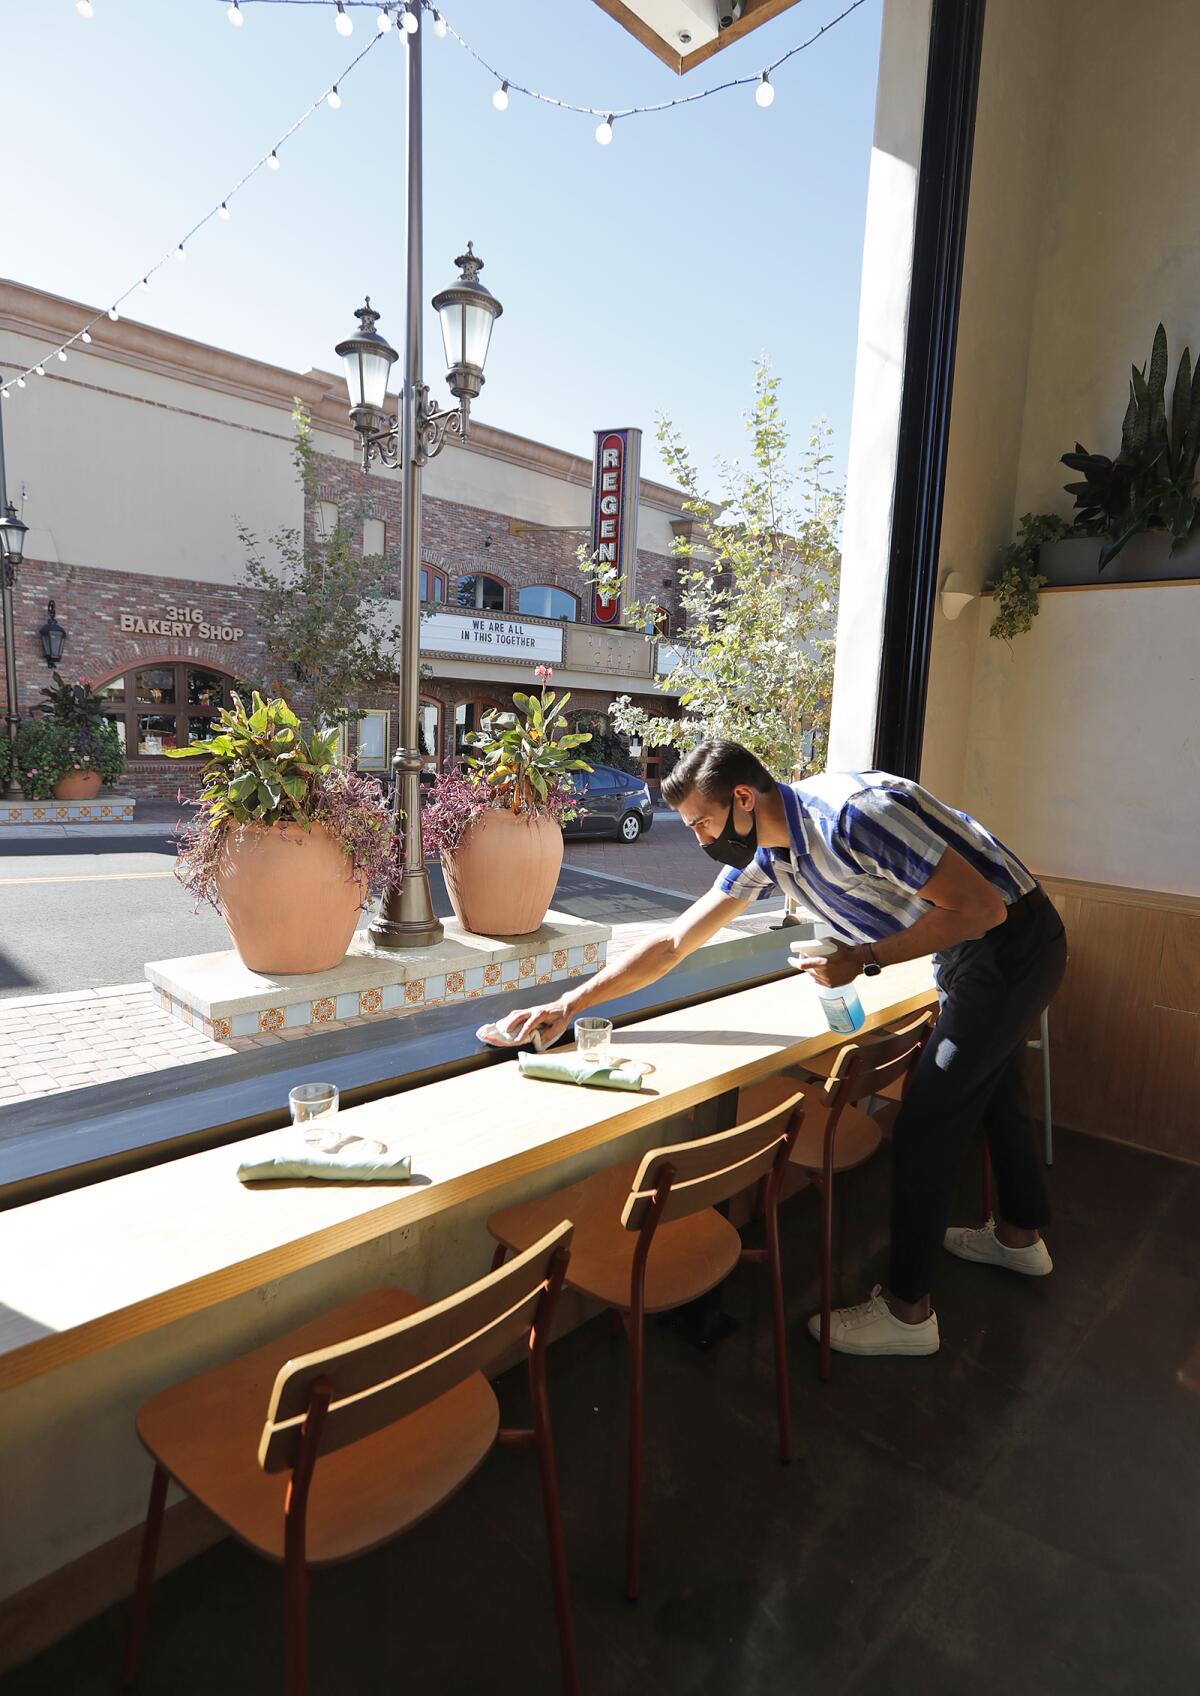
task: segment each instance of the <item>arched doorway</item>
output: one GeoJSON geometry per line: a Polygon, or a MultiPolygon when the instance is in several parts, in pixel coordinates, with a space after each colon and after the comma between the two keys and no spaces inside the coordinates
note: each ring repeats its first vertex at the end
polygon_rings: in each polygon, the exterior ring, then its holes
{"type": "Polygon", "coordinates": [[[116,723],[127,757],[153,757],[206,737],[213,719],[228,702],[235,680],[233,674],[204,662],[167,657],[160,660],[139,660],[97,686],[107,716],[116,723]]]}

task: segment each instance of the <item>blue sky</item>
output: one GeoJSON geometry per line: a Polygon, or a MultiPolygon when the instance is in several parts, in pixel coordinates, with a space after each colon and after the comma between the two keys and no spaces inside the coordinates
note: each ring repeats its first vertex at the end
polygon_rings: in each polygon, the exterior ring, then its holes
{"type": "MultiPolygon", "coordinates": [[[[748,88],[618,125],[610,147],[596,145],[594,123],[514,96],[505,114],[492,109],[493,83],[453,40],[426,36],[426,297],[445,283],[468,236],[486,261],[484,278],[503,302],[478,415],[491,423],[588,455],[593,428],[638,424],[647,432],[644,472],[660,473],[652,432],[657,411],[672,413],[704,468],[720,453],[739,454],[755,356],[766,352],[783,379],[783,402],[796,439],[819,414],[833,423],[838,470],[846,457],[881,1],[871,0],[777,74],[775,104],[762,111],[748,88]]],[[[225,0],[94,0],[95,18],[81,21],[72,0],[0,0],[0,143],[5,161],[3,274],[75,299],[104,306],[201,216],[331,82],[374,32],[374,11],[356,10],[349,42],[335,33],[333,5],[246,5],[243,29],[229,27],[225,0]]],[[[353,326],[352,309],[369,290],[390,340],[400,345],[403,292],[403,47],[394,30],[342,86],[342,110],[320,109],[281,153],[282,170],[260,173],[234,201],[230,223],[214,222],[126,308],[128,316],[286,367],[336,369],[332,345],[353,326]]],[[[760,69],[842,10],[841,0],[807,0],[680,80],[588,0],[447,0],[445,15],[483,57],[516,80],[568,100],[607,108],[654,102],[760,69]]],[[[426,377],[444,398],[440,337],[431,312],[426,330],[426,377]]]]}

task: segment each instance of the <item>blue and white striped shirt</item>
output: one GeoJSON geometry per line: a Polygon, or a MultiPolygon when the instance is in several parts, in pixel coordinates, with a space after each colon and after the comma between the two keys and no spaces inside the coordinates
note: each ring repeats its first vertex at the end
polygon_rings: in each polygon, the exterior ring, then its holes
{"type": "Polygon", "coordinates": [[[725,868],[713,887],[740,900],[768,899],[780,889],[825,921],[836,937],[853,942],[876,942],[914,924],[932,905],[918,896],[949,846],[999,891],[1008,906],[1035,887],[1036,880],[1018,858],[971,816],[946,806],[915,782],[877,771],[822,774],[794,785],[778,785],[788,821],[790,848],[759,848],[753,862],[744,869],[725,868]]]}

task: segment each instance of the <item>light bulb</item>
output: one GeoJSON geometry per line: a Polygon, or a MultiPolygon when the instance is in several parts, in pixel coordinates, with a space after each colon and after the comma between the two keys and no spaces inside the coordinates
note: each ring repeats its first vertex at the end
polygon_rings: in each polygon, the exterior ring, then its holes
{"type": "Polygon", "coordinates": [[[775,96],[775,91],[766,72],[762,72],[761,80],[755,91],[755,98],[758,105],[763,108],[767,108],[773,103],[775,96]]]}
{"type": "Polygon", "coordinates": [[[218,210],[218,215],[223,221],[227,221],[231,218],[231,214],[225,202],[222,202],[218,210]]]}
{"type": "Polygon", "coordinates": [[[445,21],[442,17],[439,12],[435,10],[434,15],[433,31],[435,36],[441,39],[445,38],[447,31],[447,26],[445,21]]]}
{"type": "Polygon", "coordinates": [[[46,374],[44,366],[40,364],[36,367],[36,374],[40,377],[44,377],[46,374]]]}
{"type": "Polygon", "coordinates": [[[119,321],[119,314],[115,305],[108,310],[108,317],[111,321],[115,322],[119,321]]]}
{"type": "Polygon", "coordinates": [[[10,392],[8,387],[4,387],[3,389],[0,389],[0,394],[5,401],[10,398],[10,392]]]}
{"type": "Polygon", "coordinates": [[[57,351],[57,357],[60,362],[66,362],[67,356],[65,349],[61,348],[57,351]]]}
{"type": "Polygon", "coordinates": [[[94,17],[94,8],[91,0],[76,0],[76,9],[78,14],[85,19],[90,19],[94,17]]]}
{"type": "Polygon", "coordinates": [[[338,90],[337,85],[334,85],[326,97],[328,106],[335,110],[340,109],[342,104],[342,100],[338,90]]]}
{"type": "Polygon", "coordinates": [[[18,388],[23,389],[26,387],[26,380],[24,376],[20,376],[17,381],[18,388]]]}
{"type": "Polygon", "coordinates": [[[91,344],[93,338],[88,330],[84,330],[81,335],[82,342],[86,344],[91,344]]]}
{"type": "Polygon", "coordinates": [[[598,144],[605,146],[609,144],[613,137],[612,116],[611,114],[595,128],[595,138],[598,144]]]}
{"type": "Polygon", "coordinates": [[[392,19],[390,13],[385,9],[381,9],[377,16],[376,23],[377,31],[382,34],[388,32],[392,27],[392,19]]]}
{"type": "Polygon", "coordinates": [[[235,27],[241,27],[244,21],[239,5],[238,0],[233,0],[227,11],[227,16],[229,23],[235,27]]]}
{"type": "Polygon", "coordinates": [[[267,160],[268,167],[273,170],[277,170],[281,167],[276,151],[273,149],[267,160]]]}
{"type": "Polygon", "coordinates": [[[494,108],[500,112],[507,110],[509,104],[508,85],[506,80],[493,94],[492,101],[494,108]]]}
{"type": "Polygon", "coordinates": [[[335,21],[335,26],[339,34],[348,38],[353,32],[353,21],[347,13],[341,0],[337,0],[337,15],[335,21]]]}
{"type": "Polygon", "coordinates": [[[138,287],[143,291],[148,291],[150,287],[148,276],[144,276],[138,287]]]}
{"type": "Polygon", "coordinates": [[[184,246],[181,243],[177,248],[175,254],[175,258],[179,261],[183,261],[186,257],[184,246]]]}
{"type": "Polygon", "coordinates": [[[419,20],[416,12],[410,5],[405,8],[402,20],[402,25],[405,32],[411,35],[417,32],[419,25],[419,20]]]}

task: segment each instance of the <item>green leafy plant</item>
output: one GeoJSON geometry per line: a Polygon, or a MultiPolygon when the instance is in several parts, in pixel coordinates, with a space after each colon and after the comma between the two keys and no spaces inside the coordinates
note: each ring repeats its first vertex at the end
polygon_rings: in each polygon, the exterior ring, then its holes
{"type": "Polygon", "coordinates": [[[590,733],[569,731],[563,718],[571,693],[558,696],[546,688],[554,670],[540,665],[535,672],[542,685],[539,696],[513,692],[514,712],[491,710],[483,715],[480,728],[465,738],[472,751],[465,759],[474,782],[491,790],[492,805],[518,813],[551,812],[561,824],[563,818],[575,816],[569,802],[560,797],[560,790],[569,789],[568,773],[593,769],[574,752],[591,741],[590,733]]]}
{"type": "Polygon", "coordinates": [[[52,674],[54,684],[39,691],[45,702],[38,710],[56,723],[64,726],[84,739],[106,724],[102,698],[92,690],[87,679],[70,685],[56,669],[52,674]]]}
{"type": "Polygon", "coordinates": [[[53,684],[40,690],[44,702],[37,708],[40,723],[49,725],[54,735],[39,740],[35,763],[39,780],[50,766],[58,767],[52,782],[72,773],[97,772],[108,787],[114,785],[126,766],[118,726],[105,714],[103,698],[93,691],[87,679],[68,684],[58,671],[53,671],[53,684]]]}
{"type": "Polygon", "coordinates": [[[5,733],[0,733],[0,793],[7,789],[12,766],[12,747],[11,740],[5,733]]]}
{"type": "Polygon", "coordinates": [[[1039,610],[1039,592],[1048,579],[1038,573],[1041,546],[1046,542],[1060,540],[1071,534],[1071,525],[1056,515],[1026,513],[1020,520],[1017,537],[1004,549],[1001,570],[989,586],[994,594],[994,616],[989,632],[990,636],[1010,641],[1017,635],[1028,632],[1039,610]]]}
{"type": "Polygon", "coordinates": [[[1193,372],[1189,347],[1183,350],[1173,387],[1169,422],[1166,401],[1168,346],[1164,325],[1157,325],[1149,365],[1132,369],[1127,407],[1122,425],[1120,451],[1115,459],[1089,452],[1077,441],[1073,453],[1062,455],[1062,463],[1081,474],[1081,480],[1064,486],[1076,503],[1075,533],[1108,538],[1099,553],[1098,568],[1103,571],[1133,535],[1145,530],[1166,530],[1172,537],[1172,554],[1189,538],[1200,519],[1196,473],[1200,450],[1200,366],[1193,372]]]}
{"type": "Polygon", "coordinates": [[[228,835],[251,826],[298,827],[307,833],[318,823],[342,846],[351,863],[351,874],[367,892],[398,883],[403,873],[396,859],[391,816],[378,782],[347,771],[337,762],[339,732],[336,726],[305,733],[299,718],[283,699],[264,701],[256,691],[248,708],[236,692],[217,718],[212,736],[167,753],[172,758],[204,758],[201,790],[193,820],[178,834],[177,878],[199,898],[218,906],[215,873],[228,835]]]}
{"type": "Polygon", "coordinates": [[[14,761],[18,781],[26,800],[44,800],[50,798],[54,787],[64,772],[64,752],[66,744],[61,728],[45,718],[25,720],[18,729],[15,740],[14,761]]]}

